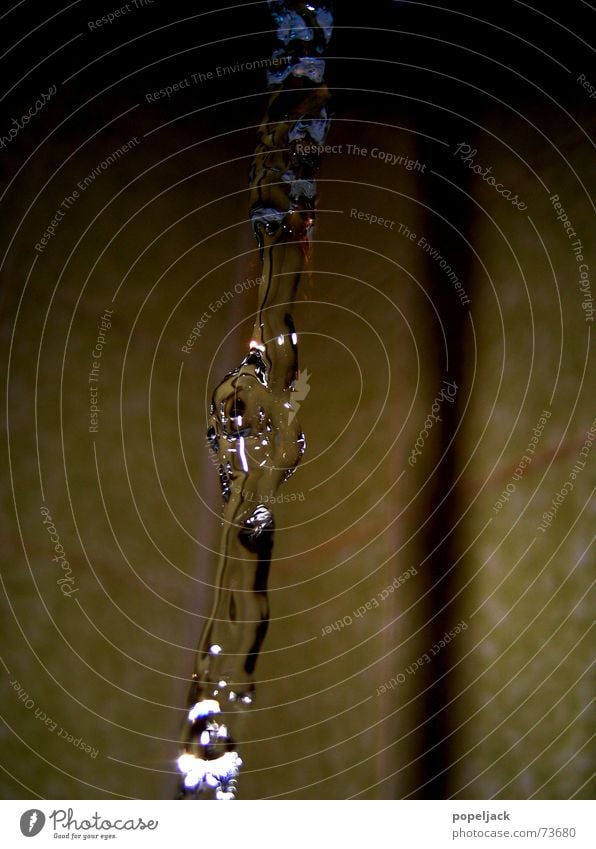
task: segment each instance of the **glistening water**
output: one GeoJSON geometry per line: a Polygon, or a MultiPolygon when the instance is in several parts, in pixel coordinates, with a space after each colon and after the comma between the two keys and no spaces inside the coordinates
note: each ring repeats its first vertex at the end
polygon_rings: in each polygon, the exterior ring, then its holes
{"type": "Polygon", "coordinates": [[[255,321],[247,354],[238,367],[224,377],[213,393],[208,434],[209,445],[218,458],[223,508],[223,525],[212,610],[200,637],[190,691],[178,766],[183,775],[180,799],[234,799],[236,792],[236,781],[242,761],[233,736],[253,702],[255,665],[269,624],[267,585],[273,547],[275,522],[270,506],[280,485],[292,475],[305,449],[305,440],[296,418],[291,396],[298,379],[298,339],[292,316],[293,306],[308,258],[309,235],[314,222],[318,149],[328,132],[328,90],[324,82],[324,50],[331,36],[332,12],[329,3],[269,2],[279,44],[272,56],[279,60],[268,74],[270,95],[249,174],[251,210],[250,215],[264,268],[255,321]]]}

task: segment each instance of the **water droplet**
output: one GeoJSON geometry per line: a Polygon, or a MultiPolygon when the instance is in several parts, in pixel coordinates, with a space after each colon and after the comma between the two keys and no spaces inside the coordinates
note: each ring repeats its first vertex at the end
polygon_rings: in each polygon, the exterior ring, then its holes
{"type": "Polygon", "coordinates": [[[295,415],[308,390],[307,374],[301,383],[298,367],[297,337],[291,312],[306,261],[309,234],[314,221],[318,154],[300,152],[300,142],[306,139],[322,145],[329,128],[327,87],[322,83],[326,63],[320,57],[331,35],[332,17],[326,5],[315,0],[309,3],[269,0],[281,47],[272,54],[283,62],[267,75],[271,93],[250,171],[250,216],[263,265],[263,284],[259,287],[257,316],[247,354],[238,367],[225,376],[213,393],[207,437],[209,448],[217,458],[223,505],[223,527],[213,609],[200,637],[178,767],[183,776],[182,797],[233,799],[241,760],[227,725],[222,723],[218,691],[226,690],[225,710],[237,720],[253,704],[255,668],[269,622],[267,583],[275,525],[273,513],[263,502],[271,504],[279,487],[293,474],[306,448],[304,436],[295,415]]]}

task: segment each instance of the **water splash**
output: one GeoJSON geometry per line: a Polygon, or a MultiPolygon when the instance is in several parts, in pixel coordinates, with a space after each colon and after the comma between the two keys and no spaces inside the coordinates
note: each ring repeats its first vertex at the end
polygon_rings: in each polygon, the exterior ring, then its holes
{"type": "Polygon", "coordinates": [[[279,486],[292,475],[305,449],[305,440],[296,418],[296,408],[307,392],[298,370],[298,340],[291,312],[308,256],[309,236],[315,219],[316,191],[315,176],[319,160],[315,147],[323,142],[328,130],[328,90],[323,81],[325,64],[321,56],[331,36],[332,14],[329,3],[270,0],[269,5],[282,47],[272,55],[285,58],[282,70],[267,75],[271,92],[250,170],[250,216],[263,265],[263,281],[249,351],[238,367],[224,377],[213,393],[208,433],[209,446],[218,458],[223,508],[223,525],[213,607],[199,641],[178,765],[183,776],[180,798],[233,799],[236,793],[236,781],[242,762],[227,724],[229,714],[236,729],[241,716],[253,703],[255,666],[269,623],[267,585],[274,538],[274,517],[269,507],[279,486]]]}

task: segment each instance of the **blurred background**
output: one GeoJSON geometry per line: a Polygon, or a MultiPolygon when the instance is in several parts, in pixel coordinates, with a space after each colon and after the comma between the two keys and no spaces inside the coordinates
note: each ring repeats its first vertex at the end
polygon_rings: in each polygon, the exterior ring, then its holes
{"type": "MultiPolygon", "coordinates": [[[[257,670],[257,698],[242,730],[240,799],[594,798],[592,728],[594,462],[596,423],[593,386],[594,120],[593,10],[586,4],[450,3],[372,2],[363,7],[338,2],[326,76],[333,95],[333,120],[317,183],[319,212],[295,316],[308,389],[298,414],[309,448],[275,512],[277,529],[270,583],[271,624],[257,670]]],[[[175,758],[196,642],[211,605],[220,523],[219,484],[204,441],[210,393],[245,352],[258,298],[259,257],[248,220],[248,168],[267,99],[265,71],[245,67],[270,56],[274,41],[267,4],[109,3],[33,4],[28,0],[3,13],[1,148],[1,332],[5,442],[3,457],[2,793],[5,798],[173,798],[176,788],[175,758]]]]}

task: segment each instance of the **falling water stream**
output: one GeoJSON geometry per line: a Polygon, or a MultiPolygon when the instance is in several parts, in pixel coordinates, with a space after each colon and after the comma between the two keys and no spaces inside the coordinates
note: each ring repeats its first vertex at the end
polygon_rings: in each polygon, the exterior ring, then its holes
{"type": "Polygon", "coordinates": [[[276,523],[270,505],[279,486],[292,475],[305,449],[305,440],[295,416],[292,395],[298,376],[298,340],[291,312],[307,261],[316,201],[315,177],[320,151],[329,127],[323,54],[331,36],[332,13],[329,1],[270,0],[269,8],[275,22],[279,44],[272,56],[277,60],[268,74],[270,95],[250,171],[250,214],[264,270],[249,351],[238,367],[224,377],[213,393],[208,433],[209,444],[218,459],[223,506],[223,523],[213,606],[200,637],[191,684],[178,764],[182,777],[180,799],[234,799],[237,776],[242,763],[233,734],[238,735],[242,717],[254,700],[254,670],[269,621],[267,586],[276,523]]]}

